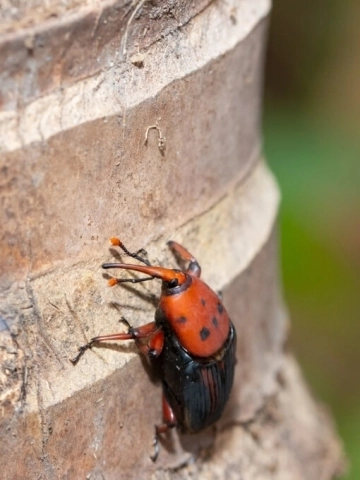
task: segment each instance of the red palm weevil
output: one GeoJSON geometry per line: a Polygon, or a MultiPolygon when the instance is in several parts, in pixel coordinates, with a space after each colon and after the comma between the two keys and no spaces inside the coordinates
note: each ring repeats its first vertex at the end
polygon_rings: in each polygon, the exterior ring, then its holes
{"type": "Polygon", "coordinates": [[[106,263],[101,266],[105,269],[117,268],[140,272],[149,276],[144,278],[118,279],[113,278],[109,280],[109,285],[127,282],[136,283],[156,279],[162,280],[162,288],[158,306],[155,313],[155,321],[139,327],[132,327],[125,318],[120,319],[128,328],[127,333],[119,333],[95,337],[87,344],[79,348],[79,354],[71,361],[75,365],[86,350],[101,342],[133,339],[141,352],[158,364],[163,386],[163,423],[155,426],[154,453],[150,458],[155,461],[159,453],[158,440],[159,435],[176,426],[187,432],[197,432],[216,422],[222,414],[233,384],[235,362],[236,333],[222,302],[214,291],[200,279],[201,269],[196,259],[181,245],[173,241],[168,242],[169,247],[188,264],[187,270],[170,269],[152,265],[138,253],[131,253],[118,238],[111,238],[112,245],[120,247],[126,254],[136,259],[143,264],[106,263]]]}

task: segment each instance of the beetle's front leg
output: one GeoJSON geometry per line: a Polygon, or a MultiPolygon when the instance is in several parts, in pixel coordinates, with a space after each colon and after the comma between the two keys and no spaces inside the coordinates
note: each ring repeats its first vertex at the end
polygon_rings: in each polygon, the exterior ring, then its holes
{"type": "MultiPolygon", "coordinates": [[[[144,337],[134,337],[135,342],[139,350],[145,355],[152,359],[157,358],[161,353],[163,348],[164,342],[164,332],[161,327],[157,327],[153,333],[144,337]]],[[[136,336],[138,329],[133,329],[136,336]]]]}
{"type": "Polygon", "coordinates": [[[168,241],[167,243],[170,248],[183,259],[186,261],[190,261],[187,269],[186,272],[196,277],[200,277],[201,273],[201,268],[196,258],[181,245],[174,241],[168,241]]]}
{"type": "Polygon", "coordinates": [[[122,316],[121,320],[128,328],[128,333],[118,333],[94,337],[86,344],[78,348],[79,352],[77,356],[70,360],[74,365],[77,363],[86,350],[91,349],[95,344],[108,342],[109,341],[116,341],[133,339],[141,352],[147,355],[151,358],[157,357],[162,351],[164,340],[164,334],[161,328],[154,322],[135,328],[130,326],[129,322],[122,316]]]}

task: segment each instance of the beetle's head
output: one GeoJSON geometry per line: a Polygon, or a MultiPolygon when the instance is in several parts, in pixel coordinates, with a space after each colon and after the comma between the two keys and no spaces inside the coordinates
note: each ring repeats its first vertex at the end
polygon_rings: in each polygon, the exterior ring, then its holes
{"type": "Polygon", "coordinates": [[[169,275],[170,279],[162,279],[162,291],[165,295],[169,295],[177,293],[186,289],[191,281],[191,277],[187,274],[180,270],[175,269],[171,270],[169,269],[170,274],[169,275]]]}

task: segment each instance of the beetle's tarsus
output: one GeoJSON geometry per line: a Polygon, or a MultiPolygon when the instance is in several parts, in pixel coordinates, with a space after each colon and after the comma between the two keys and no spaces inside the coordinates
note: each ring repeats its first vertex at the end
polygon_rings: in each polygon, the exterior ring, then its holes
{"type": "Polygon", "coordinates": [[[155,434],[153,442],[154,450],[154,454],[151,455],[150,458],[153,462],[156,462],[157,459],[159,454],[159,445],[158,436],[156,428],[155,429],[155,434]]]}
{"type": "Polygon", "coordinates": [[[72,359],[69,359],[72,364],[75,365],[76,365],[85,352],[86,350],[91,349],[95,342],[95,341],[93,338],[88,344],[78,347],[78,355],[72,359]]]}
{"type": "Polygon", "coordinates": [[[130,324],[126,318],[122,316],[119,321],[124,324],[127,328],[127,333],[130,334],[135,338],[134,335],[134,327],[130,325],[130,324]]]}
{"type": "Polygon", "coordinates": [[[122,316],[119,321],[129,328],[130,329],[132,328],[130,324],[127,319],[123,316],[122,316]]]}

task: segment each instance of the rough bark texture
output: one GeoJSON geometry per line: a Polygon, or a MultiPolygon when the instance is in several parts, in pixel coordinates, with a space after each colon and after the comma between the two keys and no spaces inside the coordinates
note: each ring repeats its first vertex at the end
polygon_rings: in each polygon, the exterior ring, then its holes
{"type": "Polygon", "coordinates": [[[342,453],[329,416],[310,396],[294,360],[285,349],[288,325],[279,287],[276,239],[277,187],[260,154],[261,74],[269,3],[265,0],[227,1],[162,1],[66,2],[47,2],[29,10],[26,2],[19,2],[17,10],[4,7],[0,44],[1,255],[0,260],[0,398],[2,405],[0,445],[3,478],[96,478],[307,479],[331,479],[343,469],[342,453]],[[225,413],[216,426],[196,435],[180,435],[175,431],[164,440],[157,464],[150,463],[153,426],[161,417],[161,386],[132,344],[109,346],[88,352],[74,368],[68,360],[82,344],[95,335],[119,331],[119,311],[109,306],[113,301],[134,326],[150,321],[154,312],[154,295],[159,295],[159,284],[140,284],[135,288],[108,288],[98,265],[114,257],[107,249],[108,238],[118,234],[131,249],[145,247],[154,263],[176,265],[165,244],[170,237],[184,244],[201,262],[204,279],[215,289],[223,289],[226,304],[239,337],[235,385],[225,413]]]}

